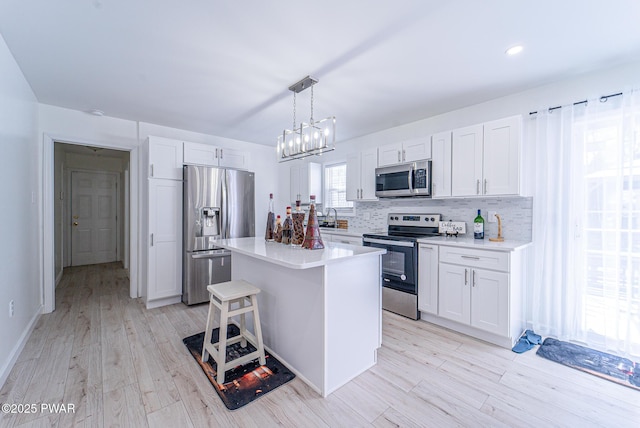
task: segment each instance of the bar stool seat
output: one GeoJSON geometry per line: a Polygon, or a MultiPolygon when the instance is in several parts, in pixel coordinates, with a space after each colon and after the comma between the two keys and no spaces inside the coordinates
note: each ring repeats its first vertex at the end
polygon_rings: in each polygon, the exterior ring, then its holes
{"type": "Polygon", "coordinates": [[[216,379],[218,384],[223,384],[225,380],[225,372],[232,367],[245,364],[258,358],[261,365],[266,365],[266,362],[256,295],[262,290],[243,280],[235,280],[206,286],[210,296],[210,302],[202,354],[202,361],[206,362],[210,354],[217,364],[217,374],[216,379]],[[227,360],[227,347],[239,342],[244,349],[249,341],[257,350],[233,360],[227,360]],[[227,339],[227,328],[230,317],[240,315],[240,334],[227,339]],[[220,309],[220,318],[219,341],[211,344],[215,308],[220,309]],[[248,312],[253,312],[254,328],[254,335],[247,330],[245,317],[248,312]]]}

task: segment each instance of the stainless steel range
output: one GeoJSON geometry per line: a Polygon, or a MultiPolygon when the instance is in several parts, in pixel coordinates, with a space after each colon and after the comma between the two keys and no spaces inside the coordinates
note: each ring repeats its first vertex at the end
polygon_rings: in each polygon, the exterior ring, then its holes
{"type": "Polygon", "coordinates": [[[423,237],[438,236],[438,225],[441,220],[441,214],[391,213],[387,218],[388,229],[386,234],[363,234],[363,245],[386,249],[387,253],[382,256],[382,305],[383,309],[402,315],[415,320],[420,318],[418,307],[418,239],[423,237]]]}

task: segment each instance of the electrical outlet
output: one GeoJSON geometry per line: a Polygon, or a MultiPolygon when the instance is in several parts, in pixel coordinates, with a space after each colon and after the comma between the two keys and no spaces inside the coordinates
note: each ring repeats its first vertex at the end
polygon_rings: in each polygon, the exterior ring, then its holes
{"type": "Polygon", "coordinates": [[[10,318],[14,316],[14,300],[11,300],[9,303],[9,316],[10,318]]]}
{"type": "Polygon", "coordinates": [[[497,221],[496,215],[496,211],[489,211],[488,214],[488,222],[491,223],[496,223],[497,221]]]}

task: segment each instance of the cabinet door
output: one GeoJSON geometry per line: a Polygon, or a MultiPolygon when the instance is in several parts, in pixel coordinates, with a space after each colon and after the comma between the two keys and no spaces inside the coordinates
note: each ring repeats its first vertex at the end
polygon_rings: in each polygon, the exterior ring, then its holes
{"type": "Polygon", "coordinates": [[[147,296],[148,300],[177,296],[182,294],[181,236],[182,220],[182,182],[173,180],[155,179],[149,179],[149,214],[148,222],[150,235],[149,240],[148,285],[147,296]]]}
{"type": "Polygon", "coordinates": [[[332,242],[336,243],[340,243],[359,246],[362,246],[362,238],[360,238],[352,236],[346,236],[338,234],[334,234],[336,235],[332,235],[332,242]]]}
{"type": "MultiPolygon", "coordinates": [[[[346,199],[351,201],[359,199],[360,193],[360,182],[361,174],[360,161],[361,157],[360,153],[352,153],[347,156],[346,164],[346,199]]],[[[375,175],[373,179],[375,181],[375,175]]]]}
{"type": "Polygon", "coordinates": [[[249,153],[245,151],[235,149],[227,148],[219,148],[219,157],[218,162],[219,166],[237,169],[248,170],[249,166],[249,153]]]}
{"type": "Polygon", "coordinates": [[[432,157],[431,144],[430,139],[423,137],[414,139],[403,142],[402,147],[402,162],[411,162],[419,160],[431,159],[432,157]]]}
{"type": "Polygon", "coordinates": [[[438,198],[451,196],[451,181],[452,177],[451,164],[451,155],[452,135],[451,131],[440,133],[432,136],[432,198],[438,198]]]}
{"type": "Polygon", "coordinates": [[[214,166],[218,166],[218,148],[210,145],[197,143],[184,142],[184,163],[187,164],[214,166]]]}
{"type": "Polygon", "coordinates": [[[298,199],[304,202],[301,198],[300,175],[301,170],[300,166],[290,166],[290,200],[293,204],[298,199]]]}
{"type": "Polygon", "coordinates": [[[306,181],[304,178],[301,183],[301,188],[302,192],[306,197],[307,202],[309,199],[310,195],[315,195],[317,204],[322,204],[322,165],[318,163],[310,162],[306,166],[302,173],[306,175],[306,181]]]}
{"type": "Polygon", "coordinates": [[[149,159],[149,177],[154,178],[162,178],[167,179],[182,180],[183,172],[183,142],[159,137],[149,137],[148,141],[149,159]]]}
{"type": "Polygon", "coordinates": [[[374,201],[378,199],[375,195],[376,182],[375,181],[375,169],[378,163],[378,153],[375,148],[366,150],[361,153],[360,184],[360,200],[372,200],[374,201]]]}
{"type": "Polygon", "coordinates": [[[521,116],[515,116],[490,122],[484,124],[483,169],[484,178],[483,185],[483,195],[519,195],[519,180],[520,170],[519,166],[521,133],[521,116]]]}
{"type": "Polygon", "coordinates": [[[383,166],[397,164],[402,162],[402,143],[395,143],[393,144],[385,145],[378,148],[378,166],[383,166]]]}
{"type": "Polygon", "coordinates": [[[418,267],[418,310],[437,315],[438,313],[438,246],[433,245],[419,244],[418,267]]]}
{"type": "Polygon", "coordinates": [[[471,298],[471,326],[503,336],[509,336],[509,331],[508,317],[509,309],[509,274],[502,272],[495,272],[482,269],[472,269],[471,276],[472,293],[471,298]]]}
{"type": "Polygon", "coordinates": [[[444,318],[450,319],[468,325],[470,322],[470,309],[471,293],[469,279],[471,269],[463,266],[451,265],[441,263],[439,266],[439,272],[438,309],[438,315],[444,318]]]}
{"type": "Polygon", "coordinates": [[[474,196],[481,195],[483,143],[483,124],[455,130],[452,132],[452,196],[474,196]]]}

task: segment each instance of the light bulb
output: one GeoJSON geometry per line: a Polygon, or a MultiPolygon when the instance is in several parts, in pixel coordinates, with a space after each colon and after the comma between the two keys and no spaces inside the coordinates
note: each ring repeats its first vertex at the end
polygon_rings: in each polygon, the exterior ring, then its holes
{"type": "Polygon", "coordinates": [[[318,132],[316,131],[314,134],[314,139],[315,139],[317,140],[319,136],[318,132]]]}

